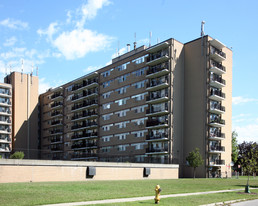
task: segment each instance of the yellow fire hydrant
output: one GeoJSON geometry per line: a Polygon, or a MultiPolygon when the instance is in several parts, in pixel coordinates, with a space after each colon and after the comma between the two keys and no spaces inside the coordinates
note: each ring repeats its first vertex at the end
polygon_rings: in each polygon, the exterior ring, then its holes
{"type": "Polygon", "coordinates": [[[159,185],[156,185],[155,190],[155,196],[154,201],[155,199],[155,204],[159,204],[160,199],[160,195],[161,189],[159,185]]]}

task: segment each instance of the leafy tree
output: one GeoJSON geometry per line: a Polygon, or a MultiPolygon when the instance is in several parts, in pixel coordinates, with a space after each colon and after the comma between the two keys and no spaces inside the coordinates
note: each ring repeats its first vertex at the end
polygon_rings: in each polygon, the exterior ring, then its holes
{"type": "Polygon", "coordinates": [[[199,152],[199,148],[194,148],[196,149],[189,153],[189,154],[186,158],[187,163],[188,161],[188,166],[193,167],[194,171],[193,175],[194,179],[195,177],[196,168],[202,165],[203,165],[204,161],[202,158],[201,154],[199,152]]]}
{"type": "Polygon", "coordinates": [[[240,164],[243,170],[248,176],[247,185],[249,185],[250,174],[252,174],[257,171],[258,163],[257,161],[258,157],[258,147],[257,143],[249,142],[245,142],[245,141],[241,144],[239,144],[239,156],[238,161],[240,164]]]}
{"type": "Polygon", "coordinates": [[[18,151],[16,152],[10,156],[10,159],[23,159],[24,157],[24,153],[20,151],[18,151]]]}
{"type": "Polygon", "coordinates": [[[231,153],[232,160],[235,164],[236,163],[238,159],[238,152],[239,152],[238,148],[237,139],[238,135],[236,131],[233,131],[232,134],[232,155],[231,153]]]}

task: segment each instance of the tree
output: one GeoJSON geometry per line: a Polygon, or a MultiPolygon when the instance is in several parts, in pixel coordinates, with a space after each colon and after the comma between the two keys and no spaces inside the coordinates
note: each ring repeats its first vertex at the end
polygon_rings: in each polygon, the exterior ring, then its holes
{"type": "MultiPolygon", "coordinates": [[[[257,143],[249,142],[245,142],[245,141],[237,147],[239,147],[239,156],[238,160],[243,170],[248,176],[247,184],[248,190],[249,193],[249,184],[250,174],[252,174],[256,172],[257,171],[258,163],[257,161],[258,157],[258,147],[257,143]]],[[[247,192],[247,189],[246,190],[247,192]]]]}
{"type": "Polygon", "coordinates": [[[195,177],[196,168],[202,165],[203,165],[204,162],[200,153],[199,152],[199,148],[194,148],[196,149],[189,153],[189,154],[186,158],[186,160],[188,164],[189,167],[193,167],[194,171],[193,175],[194,179],[195,177]]]}
{"type": "Polygon", "coordinates": [[[232,155],[231,153],[232,160],[235,164],[236,163],[238,159],[238,152],[239,152],[238,148],[237,139],[238,135],[236,131],[233,131],[232,134],[232,155]]]}
{"type": "Polygon", "coordinates": [[[23,159],[24,157],[24,153],[20,151],[18,151],[16,152],[10,156],[10,159],[23,159]]]}

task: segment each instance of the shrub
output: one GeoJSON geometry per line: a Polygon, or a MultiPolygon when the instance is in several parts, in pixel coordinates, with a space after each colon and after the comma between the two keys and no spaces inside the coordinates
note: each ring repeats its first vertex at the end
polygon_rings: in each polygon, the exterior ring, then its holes
{"type": "Polygon", "coordinates": [[[24,153],[20,151],[18,151],[16,152],[10,156],[10,159],[23,159],[24,157],[24,153]]]}

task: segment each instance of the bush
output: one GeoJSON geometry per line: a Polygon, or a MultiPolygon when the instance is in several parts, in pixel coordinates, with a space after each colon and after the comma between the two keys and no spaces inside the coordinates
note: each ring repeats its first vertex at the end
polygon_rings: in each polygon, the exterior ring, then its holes
{"type": "Polygon", "coordinates": [[[10,159],[23,159],[24,157],[24,153],[20,151],[18,151],[16,152],[10,156],[10,159]]]}

